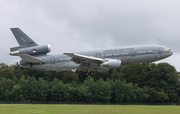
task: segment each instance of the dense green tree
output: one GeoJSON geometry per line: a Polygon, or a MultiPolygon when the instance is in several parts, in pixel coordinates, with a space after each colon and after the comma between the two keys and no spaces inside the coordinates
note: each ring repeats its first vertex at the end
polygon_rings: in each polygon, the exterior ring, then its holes
{"type": "Polygon", "coordinates": [[[0,100],[3,101],[10,101],[11,99],[11,93],[10,93],[12,89],[15,84],[13,80],[11,79],[7,79],[3,77],[0,81],[0,100]]]}
{"type": "Polygon", "coordinates": [[[59,72],[49,71],[39,71],[17,67],[15,66],[9,66],[1,62],[0,67],[0,101],[68,101],[91,102],[101,102],[108,103],[106,102],[127,103],[175,103],[180,102],[180,76],[174,67],[167,63],[152,64],[153,70],[149,71],[149,64],[142,64],[126,65],[121,67],[117,69],[113,69],[108,72],[102,73],[95,72],[95,76],[89,76],[86,78],[79,79],[78,74],[70,71],[59,72]]]}
{"type": "Polygon", "coordinates": [[[94,83],[94,79],[90,76],[88,76],[84,82],[85,83],[80,84],[78,88],[78,97],[79,99],[77,100],[84,102],[92,102],[92,93],[91,88],[94,83]]]}
{"type": "Polygon", "coordinates": [[[106,80],[106,78],[110,78],[111,77],[110,72],[111,71],[107,72],[100,72],[94,71],[94,75],[91,77],[95,80],[93,81],[96,81],[100,79],[106,80]]]}
{"type": "Polygon", "coordinates": [[[10,92],[10,97],[11,99],[9,100],[14,101],[25,101],[25,98],[24,98],[22,86],[20,84],[16,84],[16,86],[15,84],[10,92]]]}
{"type": "Polygon", "coordinates": [[[48,94],[47,95],[48,91],[49,85],[47,82],[47,80],[46,82],[43,78],[39,78],[37,84],[36,88],[37,86],[36,91],[37,97],[38,99],[36,100],[42,101],[46,101],[47,96],[48,94]]]}
{"type": "Polygon", "coordinates": [[[141,88],[139,88],[137,84],[133,85],[133,83],[131,83],[127,84],[125,80],[121,81],[122,80],[115,80],[115,82],[113,84],[113,89],[115,96],[115,98],[116,102],[121,103],[126,103],[137,102],[141,102],[144,100],[142,99],[147,99],[147,96],[146,98],[144,97],[146,93],[144,92],[143,91],[141,88]]]}
{"type": "Polygon", "coordinates": [[[92,95],[94,103],[95,101],[100,102],[109,102],[111,98],[112,91],[111,88],[111,84],[101,79],[99,80],[94,83],[93,84],[91,87],[92,95]]]}
{"type": "Polygon", "coordinates": [[[71,71],[64,71],[64,73],[62,77],[62,81],[65,83],[71,83],[73,81],[78,82],[79,78],[77,74],[71,71]]]}
{"type": "Polygon", "coordinates": [[[61,81],[55,78],[50,84],[50,89],[49,93],[50,91],[50,96],[49,100],[54,101],[62,101],[64,97],[63,98],[64,87],[64,83],[61,81]]]}
{"type": "MultiPolygon", "coordinates": [[[[24,97],[25,100],[27,101],[31,101],[32,99],[31,95],[32,93],[31,94],[32,90],[32,85],[30,85],[29,81],[31,77],[29,75],[27,79],[26,80],[24,76],[23,76],[19,79],[19,83],[23,91],[23,93],[22,93],[24,97]]],[[[34,81],[36,81],[35,79],[34,81]]]]}
{"type": "Polygon", "coordinates": [[[163,91],[161,92],[156,92],[157,96],[156,94],[156,100],[155,98],[156,102],[167,102],[169,99],[168,95],[163,91]]]}
{"type": "Polygon", "coordinates": [[[80,84],[78,88],[78,95],[79,99],[77,100],[84,102],[91,102],[92,92],[90,91],[90,87],[87,86],[83,84],[80,84]]]}
{"type": "Polygon", "coordinates": [[[77,99],[77,92],[78,92],[77,88],[72,87],[72,85],[67,83],[68,84],[64,84],[63,93],[63,98],[64,96],[63,100],[66,101],[76,101],[77,99]]]}
{"type": "Polygon", "coordinates": [[[22,69],[23,68],[19,67],[12,66],[13,70],[14,68],[13,73],[16,77],[16,78],[20,79],[23,75],[22,69]]]}
{"type": "Polygon", "coordinates": [[[0,71],[0,78],[4,77],[5,78],[12,79],[14,77],[13,72],[11,68],[7,66],[5,66],[1,68],[0,71]]]}

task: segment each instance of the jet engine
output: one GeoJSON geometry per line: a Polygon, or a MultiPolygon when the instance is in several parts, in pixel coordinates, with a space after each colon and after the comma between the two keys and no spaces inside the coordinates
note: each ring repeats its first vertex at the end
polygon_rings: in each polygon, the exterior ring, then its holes
{"type": "Polygon", "coordinates": [[[101,66],[99,67],[106,67],[111,69],[112,68],[120,68],[121,66],[121,60],[117,59],[109,59],[107,60],[99,65],[101,66]]]}
{"type": "Polygon", "coordinates": [[[36,46],[29,47],[23,48],[21,48],[15,51],[11,52],[10,51],[10,55],[17,56],[20,54],[36,55],[42,54],[46,54],[50,52],[51,50],[51,48],[49,44],[48,45],[36,46]]]}

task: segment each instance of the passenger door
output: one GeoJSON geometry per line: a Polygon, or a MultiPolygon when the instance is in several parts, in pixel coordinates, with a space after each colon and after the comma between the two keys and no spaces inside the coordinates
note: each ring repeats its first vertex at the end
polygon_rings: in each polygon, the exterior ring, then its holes
{"type": "Polygon", "coordinates": [[[53,57],[51,57],[51,64],[57,64],[55,62],[55,58],[53,57]]]}
{"type": "Polygon", "coordinates": [[[135,51],[133,50],[131,50],[131,56],[134,57],[135,55],[135,51]]]}
{"type": "Polygon", "coordinates": [[[100,53],[96,53],[96,57],[99,58],[101,58],[101,54],[100,53]]]}
{"type": "Polygon", "coordinates": [[[159,48],[159,54],[162,54],[162,48],[159,48]]]}

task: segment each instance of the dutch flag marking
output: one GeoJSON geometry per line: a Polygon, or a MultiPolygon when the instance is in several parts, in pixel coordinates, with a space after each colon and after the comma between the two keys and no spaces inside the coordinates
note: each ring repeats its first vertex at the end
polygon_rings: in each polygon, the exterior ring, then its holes
{"type": "Polygon", "coordinates": [[[32,52],[35,53],[36,51],[36,49],[32,49],[32,52]]]}

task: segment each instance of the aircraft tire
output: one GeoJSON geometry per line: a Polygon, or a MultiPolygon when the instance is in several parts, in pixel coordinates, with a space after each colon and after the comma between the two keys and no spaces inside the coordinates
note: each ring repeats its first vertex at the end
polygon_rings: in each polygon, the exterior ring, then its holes
{"type": "Polygon", "coordinates": [[[85,75],[84,71],[82,74],[83,78],[85,75]]]}
{"type": "Polygon", "coordinates": [[[89,76],[89,72],[85,72],[85,75],[88,76],[89,76]]]}
{"type": "Polygon", "coordinates": [[[79,78],[82,78],[84,76],[81,74],[80,73],[79,78]]]}
{"type": "Polygon", "coordinates": [[[94,72],[90,71],[90,76],[93,76],[94,74],[94,72]]]}

